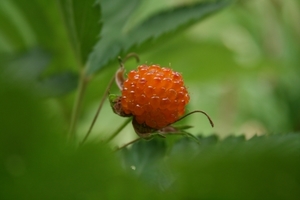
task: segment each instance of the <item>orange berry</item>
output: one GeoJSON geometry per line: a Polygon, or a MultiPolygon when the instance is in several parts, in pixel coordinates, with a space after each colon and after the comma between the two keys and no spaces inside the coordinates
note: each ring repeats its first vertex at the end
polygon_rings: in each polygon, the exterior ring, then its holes
{"type": "Polygon", "coordinates": [[[185,107],[189,101],[189,95],[180,73],[176,72],[169,68],[162,68],[158,65],[141,65],[135,70],[129,71],[127,80],[125,80],[122,91],[121,106],[124,112],[124,113],[133,115],[137,123],[146,125],[151,128],[156,129],[161,129],[173,123],[183,115],[185,111],[185,107]]]}

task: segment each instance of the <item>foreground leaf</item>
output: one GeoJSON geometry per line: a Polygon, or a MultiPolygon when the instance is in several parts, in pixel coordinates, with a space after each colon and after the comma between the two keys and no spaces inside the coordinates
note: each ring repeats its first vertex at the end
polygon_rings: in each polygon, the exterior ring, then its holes
{"type": "Polygon", "coordinates": [[[128,195],[128,191],[130,191],[130,197],[134,199],[144,199],[150,196],[157,199],[158,195],[153,189],[145,187],[134,178],[123,171],[115,155],[107,146],[97,143],[90,143],[76,150],[72,145],[66,143],[64,136],[64,128],[60,125],[63,117],[54,118],[49,115],[52,111],[43,104],[36,94],[20,85],[16,84],[6,77],[3,78],[0,73],[0,119],[1,123],[0,130],[0,182],[1,186],[0,195],[0,199],[55,199],[59,200],[74,199],[121,199],[128,195]]]}
{"type": "Polygon", "coordinates": [[[158,188],[156,189],[164,190],[170,187],[174,180],[171,174],[166,167],[162,167],[162,162],[167,150],[167,147],[165,141],[156,137],[149,141],[145,141],[143,140],[139,142],[132,146],[130,150],[125,148],[121,152],[125,168],[131,173],[140,178],[141,181],[151,184],[153,188],[158,188]]]}
{"type": "Polygon", "coordinates": [[[143,142],[134,144],[130,150],[124,150],[127,162],[127,166],[134,165],[138,168],[143,168],[138,175],[142,177],[147,181],[154,185],[160,186],[162,182],[167,183],[163,189],[167,189],[166,195],[172,199],[258,199],[262,198],[283,199],[297,199],[300,193],[300,133],[294,133],[292,134],[263,136],[257,137],[247,140],[242,136],[237,137],[233,136],[220,141],[216,136],[203,137],[199,137],[200,145],[187,137],[179,140],[173,146],[165,155],[155,156],[149,158],[149,152],[156,152],[158,141],[143,142]],[[149,174],[157,179],[153,179],[144,178],[149,174]],[[136,161],[129,158],[136,158],[136,161]]]}
{"type": "Polygon", "coordinates": [[[206,145],[206,147],[195,149],[196,155],[190,156],[184,153],[177,151],[172,152],[173,156],[177,156],[172,164],[178,173],[176,185],[176,197],[182,197],[192,199],[196,198],[205,199],[287,199],[297,199],[300,194],[300,174],[299,170],[300,164],[300,134],[296,134],[278,135],[259,137],[246,141],[241,138],[237,139],[233,137],[212,145],[206,145]],[[181,158],[186,159],[183,163],[181,158]]]}

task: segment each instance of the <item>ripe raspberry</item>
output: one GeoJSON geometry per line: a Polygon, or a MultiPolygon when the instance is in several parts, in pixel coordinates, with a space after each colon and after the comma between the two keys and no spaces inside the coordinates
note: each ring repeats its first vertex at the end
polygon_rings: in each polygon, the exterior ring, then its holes
{"type": "Polygon", "coordinates": [[[121,102],[121,106],[124,113],[128,115],[133,115],[137,123],[146,125],[154,129],[161,129],[173,123],[183,115],[185,111],[185,107],[190,98],[186,88],[184,85],[181,74],[172,70],[172,69],[161,67],[157,65],[153,65],[149,66],[145,65],[140,65],[137,70],[129,71],[128,78],[123,84],[121,102]]]}

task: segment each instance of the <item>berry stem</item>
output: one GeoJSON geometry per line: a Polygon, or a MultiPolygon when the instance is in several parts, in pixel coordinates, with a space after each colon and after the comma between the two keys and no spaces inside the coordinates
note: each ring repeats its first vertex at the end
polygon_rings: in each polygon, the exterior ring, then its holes
{"type": "Polygon", "coordinates": [[[127,118],[121,126],[107,139],[106,142],[107,144],[109,142],[117,136],[127,125],[131,120],[131,118],[127,118]]]}

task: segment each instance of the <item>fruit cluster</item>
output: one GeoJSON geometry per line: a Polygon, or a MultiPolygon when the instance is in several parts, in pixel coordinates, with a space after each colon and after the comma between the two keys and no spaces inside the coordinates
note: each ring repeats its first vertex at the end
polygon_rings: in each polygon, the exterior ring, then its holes
{"type": "Polygon", "coordinates": [[[176,72],[169,68],[161,67],[157,65],[140,65],[137,69],[129,72],[128,77],[124,82],[123,85],[121,101],[121,106],[124,113],[128,115],[132,115],[139,124],[144,124],[155,129],[161,129],[173,123],[183,115],[185,111],[185,107],[190,98],[186,88],[184,85],[183,79],[180,73],[176,72]]]}

